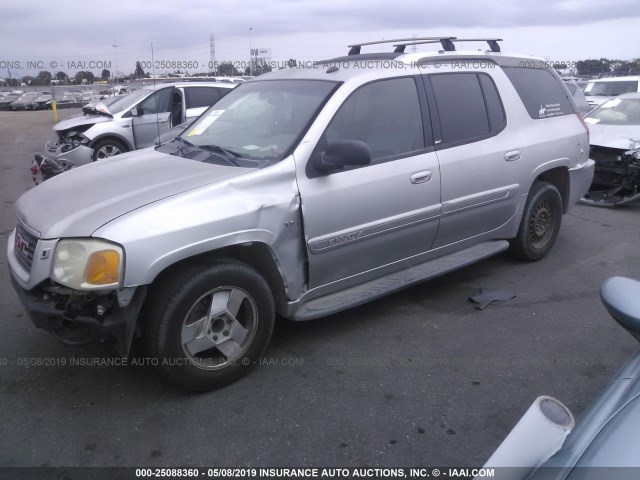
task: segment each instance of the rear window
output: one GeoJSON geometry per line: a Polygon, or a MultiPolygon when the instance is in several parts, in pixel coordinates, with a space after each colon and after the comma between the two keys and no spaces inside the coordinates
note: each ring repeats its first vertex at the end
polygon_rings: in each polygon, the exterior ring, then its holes
{"type": "Polygon", "coordinates": [[[576,113],[560,81],[549,70],[536,68],[502,67],[505,73],[515,88],[531,118],[540,119],[572,114],[576,113]]]}
{"type": "Polygon", "coordinates": [[[614,81],[589,82],[584,90],[585,94],[591,96],[617,96],[626,93],[638,92],[638,81],[629,81],[617,80],[614,81]]]}

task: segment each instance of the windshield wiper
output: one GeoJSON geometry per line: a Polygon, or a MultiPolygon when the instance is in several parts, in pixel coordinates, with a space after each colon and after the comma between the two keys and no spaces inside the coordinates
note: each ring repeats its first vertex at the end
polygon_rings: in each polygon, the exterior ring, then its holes
{"type": "Polygon", "coordinates": [[[226,160],[233,166],[239,166],[235,159],[243,156],[235,151],[219,146],[215,145],[201,145],[196,148],[198,148],[215,153],[222,154],[221,156],[226,160]]]}
{"type": "Polygon", "coordinates": [[[177,147],[177,151],[180,155],[185,156],[185,152],[183,150],[187,148],[195,148],[195,145],[179,136],[174,139],[174,141],[178,140],[183,144],[177,147]]]}

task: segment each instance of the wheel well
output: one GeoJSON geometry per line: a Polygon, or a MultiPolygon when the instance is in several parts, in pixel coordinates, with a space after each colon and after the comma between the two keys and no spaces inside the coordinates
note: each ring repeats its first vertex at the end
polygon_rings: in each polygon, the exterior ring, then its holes
{"type": "Polygon", "coordinates": [[[133,148],[125,138],[117,135],[110,134],[107,134],[94,138],[89,144],[89,148],[94,148],[96,144],[104,140],[115,140],[124,145],[127,151],[131,151],[133,148]]]}
{"type": "Polygon", "coordinates": [[[226,260],[235,260],[253,267],[266,281],[271,289],[277,310],[286,305],[287,301],[285,286],[271,249],[265,243],[253,242],[249,244],[243,244],[230,246],[184,259],[168,267],[157,275],[152,285],[157,285],[165,278],[172,275],[177,269],[188,268],[212,262],[226,260]]]}
{"type": "Polygon", "coordinates": [[[569,193],[569,185],[570,185],[568,169],[564,167],[558,167],[544,172],[539,175],[536,180],[547,182],[555,186],[558,190],[562,198],[563,212],[564,213],[568,212],[569,193]]]}

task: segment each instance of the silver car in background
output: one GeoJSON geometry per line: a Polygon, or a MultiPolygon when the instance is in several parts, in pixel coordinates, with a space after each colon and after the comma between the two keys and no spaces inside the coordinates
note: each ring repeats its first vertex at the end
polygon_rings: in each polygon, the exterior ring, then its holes
{"type": "Polygon", "coordinates": [[[110,98],[108,102],[95,104],[86,114],[61,121],[54,126],[54,130],[57,135],[56,141],[47,143],[42,154],[36,154],[32,169],[35,181],[44,180],[69,169],[119,154],[153,145],[154,139],[174,126],[195,118],[232,89],[236,85],[210,82],[184,82],[144,86],[126,95],[110,98]]]}

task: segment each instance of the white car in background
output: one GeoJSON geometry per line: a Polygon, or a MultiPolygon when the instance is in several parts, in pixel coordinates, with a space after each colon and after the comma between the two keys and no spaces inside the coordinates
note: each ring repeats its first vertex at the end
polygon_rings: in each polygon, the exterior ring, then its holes
{"type": "Polygon", "coordinates": [[[603,78],[589,81],[583,90],[590,108],[594,108],[619,95],[627,93],[640,92],[640,76],[621,76],[617,77],[603,78]]]}

